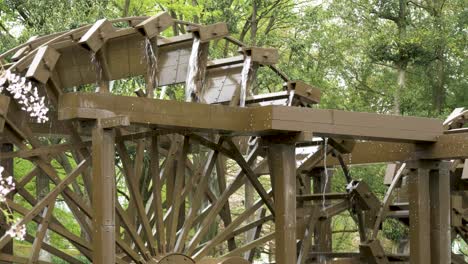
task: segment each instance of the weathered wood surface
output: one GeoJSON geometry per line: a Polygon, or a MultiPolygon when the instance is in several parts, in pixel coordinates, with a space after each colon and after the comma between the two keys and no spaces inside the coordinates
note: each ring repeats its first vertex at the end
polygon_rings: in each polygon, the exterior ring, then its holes
{"type": "Polygon", "coordinates": [[[396,116],[323,109],[312,109],[293,107],[272,106],[243,108],[220,105],[210,105],[132,97],[96,94],[70,93],[61,96],[59,101],[59,119],[91,119],[111,117],[117,115],[128,116],[131,123],[135,123],[180,129],[190,129],[204,131],[211,131],[234,132],[247,135],[272,134],[280,132],[311,132],[316,136],[325,136],[388,141],[417,142],[434,142],[438,136],[443,134],[441,121],[436,119],[396,116]]]}

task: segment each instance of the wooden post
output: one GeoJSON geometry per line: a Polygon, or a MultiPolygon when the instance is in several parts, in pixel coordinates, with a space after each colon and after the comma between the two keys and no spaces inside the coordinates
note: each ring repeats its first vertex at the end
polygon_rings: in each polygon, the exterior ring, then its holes
{"type": "Polygon", "coordinates": [[[430,193],[431,227],[430,231],[431,237],[431,260],[435,263],[451,263],[451,210],[450,175],[450,170],[451,162],[439,162],[438,170],[431,171],[430,176],[430,193]]]}
{"type": "MultiPolygon", "coordinates": [[[[7,173],[11,173],[12,177],[13,176],[14,172],[14,165],[13,158],[9,158],[5,159],[1,159],[0,161],[0,165],[4,167],[4,171],[2,176],[5,178],[11,175],[7,175],[7,173]]],[[[5,245],[1,251],[1,253],[13,255],[13,240],[12,240],[7,244],[5,245]]],[[[7,152],[12,152],[13,150],[13,144],[9,143],[2,143],[1,146],[0,152],[2,153],[7,152]]],[[[0,237],[2,237],[7,231],[5,228],[0,228],[0,237]]],[[[8,198],[13,199],[12,195],[7,195],[8,198]]],[[[7,263],[14,263],[12,262],[4,262],[7,263]]]]}
{"type": "MultiPolygon", "coordinates": [[[[331,217],[330,219],[318,221],[315,228],[314,233],[314,243],[316,252],[332,252],[332,238],[331,217]]],[[[325,190],[325,194],[331,192],[331,180],[333,172],[328,170],[328,176],[329,178],[327,182],[325,171],[324,169],[316,169],[312,171],[313,185],[313,190],[314,194],[322,194],[325,190]]],[[[317,263],[327,263],[328,259],[326,256],[317,255],[317,263]]],[[[326,201],[324,206],[329,206],[331,202],[326,201]]],[[[322,200],[320,200],[318,206],[322,207],[322,200]]]]}
{"type": "Polygon", "coordinates": [[[115,134],[113,129],[104,129],[99,126],[93,129],[92,136],[93,180],[93,203],[94,215],[93,222],[94,226],[93,243],[93,263],[110,264],[116,263],[115,215],[115,201],[116,197],[115,190],[115,134]]]}
{"type": "MultiPolygon", "coordinates": [[[[50,181],[48,176],[43,171],[39,171],[39,172],[36,177],[36,193],[37,201],[39,201],[43,199],[50,191],[50,187],[49,185],[50,181]]],[[[41,251],[40,254],[42,260],[52,261],[51,260],[51,256],[45,251],[41,251]]],[[[48,243],[49,241],[48,233],[49,232],[45,231],[44,240],[43,242],[48,243]]],[[[47,208],[43,209],[43,214],[47,214],[47,211],[53,211],[49,209],[51,208],[47,208]]]]}
{"type": "Polygon", "coordinates": [[[283,264],[296,263],[297,254],[296,239],[296,172],[295,147],[294,143],[288,144],[270,143],[268,150],[268,155],[270,170],[274,183],[275,218],[276,250],[276,264],[283,264]]]}
{"type": "Polygon", "coordinates": [[[410,264],[431,264],[430,243],[431,245],[430,236],[430,206],[429,201],[430,197],[429,190],[429,182],[430,162],[416,161],[407,164],[410,171],[408,187],[410,216],[410,264]]]}

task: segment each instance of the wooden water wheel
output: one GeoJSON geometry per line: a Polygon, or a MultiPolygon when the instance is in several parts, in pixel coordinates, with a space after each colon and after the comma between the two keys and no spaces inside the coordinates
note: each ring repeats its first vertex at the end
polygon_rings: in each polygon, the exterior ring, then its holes
{"type": "MultiPolygon", "coordinates": [[[[320,90],[299,81],[291,81],[274,65],[280,58],[276,49],[249,47],[228,36],[227,26],[223,23],[204,26],[174,20],[165,13],[152,17],[135,17],[101,21],[65,32],[35,38],[1,55],[0,60],[8,74],[32,84],[45,99],[49,110],[47,118],[38,123],[7,88],[0,100],[2,151],[0,158],[7,172],[15,176],[16,189],[5,201],[20,219],[17,224],[29,226],[25,238],[32,246],[27,254],[11,250],[12,238],[5,233],[0,239],[1,263],[49,263],[38,259],[42,251],[68,263],[146,263],[189,264],[251,263],[260,248],[275,256],[276,263],[305,263],[308,258],[315,224],[343,211],[355,208],[349,194],[327,196],[327,208],[318,208],[319,187],[310,185],[311,178],[323,174],[323,159],[330,155],[331,164],[346,167],[340,155],[352,152],[355,142],[344,140],[349,138],[398,142],[433,142],[441,133],[436,120],[398,117],[309,108],[320,101],[320,90]],[[281,92],[256,95],[249,89],[259,68],[270,69],[277,78],[281,92]],[[210,47],[222,40],[239,49],[241,55],[218,59],[210,47]],[[164,38],[162,33],[171,26],[185,27],[189,34],[164,38]],[[130,92],[117,89],[123,81],[142,88],[130,92]],[[295,150],[305,146],[319,149],[315,152],[303,153],[295,150]],[[332,139],[328,142],[313,140],[312,135],[332,139]],[[19,172],[17,163],[30,168],[29,172],[19,172]],[[363,123],[374,123],[378,124],[370,128],[363,123]],[[54,239],[68,248],[58,247],[54,239]],[[182,89],[184,99],[176,95],[182,89]]],[[[2,231],[8,230],[10,223],[2,221],[2,231]]],[[[394,161],[407,158],[399,155],[394,161]]],[[[13,82],[7,78],[5,87],[13,82]]]]}
{"type": "MultiPolygon", "coordinates": [[[[312,94],[293,97],[287,88],[294,88],[295,82],[286,83],[284,92],[277,93],[274,97],[256,98],[247,94],[248,80],[252,78],[251,67],[270,66],[281,78],[285,78],[273,65],[278,59],[277,50],[247,47],[227,36],[227,29],[224,23],[202,26],[172,20],[166,13],[152,17],[125,18],[112,21],[104,20],[66,32],[36,38],[1,55],[5,69],[38,87],[38,91],[49,103],[48,121],[43,124],[36,122],[20,109],[22,104],[5,96],[3,139],[5,146],[15,146],[2,156],[4,162],[15,163],[22,158],[32,169],[22,177],[16,175],[16,192],[5,201],[11,209],[21,216],[18,225],[27,224],[29,230],[25,238],[32,246],[30,255],[1,253],[0,258],[4,262],[37,263],[41,251],[45,251],[57,258],[70,263],[81,263],[86,260],[102,263],[225,263],[242,263],[237,256],[244,254],[252,261],[256,248],[274,239],[274,228],[262,228],[273,221],[274,211],[271,192],[257,179],[267,168],[264,150],[253,136],[248,146],[248,136],[238,136],[231,133],[200,133],[168,127],[130,123],[128,117],[109,113],[107,117],[95,119],[65,120],[60,110],[60,97],[69,91],[84,91],[96,83],[99,95],[110,96],[110,81],[145,75],[144,89],[138,91],[136,96],[153,98],[163,85],[175,90],[177,85],[186,83],[189,95],[187,100],[213,104],[255,104],[272,101],[282,104],[291,99],[296,104],[316,103],[319,91],[301,84],[297,91],[312,94]],[[209,44],[223,38],[239,46],[242,52],[240,56],[214,60],[209,58],[209,44]],[[243,190],[247,182],[258,192],[242,212],[231,212],[231,204],[238,202],[239,190],[243,190]],[[175,23],[179,26],[187,26],[191,33],[179,36],[164,38],[159,34],[175,23]],[[56,236],[84,257],[79,258],[45,240],[45,236],[56,236]],[[227,178],[227,164],[237,172],[227,178]],[[63,224],[62,217],[73,218],[73,223],[63,224]],[[35,183],[34,191],[27,187],[35,183]],[[244,72],[245,83],[241,84],[244,72]]],[[[0,246],[4,247],[11,243],[12,237],[5,235],[1,239],[0,246]]],[[[13,165],[9,164],[7,173],[14,173],[13,165]]]]}

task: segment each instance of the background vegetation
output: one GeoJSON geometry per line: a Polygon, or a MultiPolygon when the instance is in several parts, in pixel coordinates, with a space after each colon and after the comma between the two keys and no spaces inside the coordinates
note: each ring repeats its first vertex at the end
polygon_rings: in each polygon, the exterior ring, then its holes
{"type": "MultiPolygon", "coordinates": [[[[468,54],[468,4],[465,0],[242,0],[19,0],[0,0],[0,53],[34,36],[66,30],[95,21],[100,18],[115,18],[125,16],[151,15],[166,10],[175,18],[206,24],[223,21],[227,23],[232,35],[248,44],[279,48],[281,56],[279,67],[293,79],[300,79],[322,89],[323,97],[319,107],[383,113],[391,113],[443,118],[456,107],[468,106],[468,63],[465,58],[468,54]]],[[[356,248],[356,233],[352,223],[348,223],[349,217],[344,216],[332,222],[338,231],[334,236],[335,249],[348,250],[356,248]]],[[[381,197],[385,190],[381,180],[385,169],[381,166],[351,169],[354,177],[365,179],[381,197]]],[[[253,91],[257,93],[282,89],[280,83],[269,70],[259,69],[253,91]]],[[[405,229],[392,222],[388,222],[382,235],[389,241],[387,248],[391,248],[406,236],[405,229]]],[[[220,41],[211,47],[213,56],[218,57],[237,54],[235,48],[220,41]]],[[[142,79],[119,81],[115,87],[122,93],[131,93],[142,85],[142,79]]],[[[337,171],[334,189],[343,190],[343,178],[337,171]]],[[[166,35],[174,35],[185,33],[183,28],[175,27],[166,35]]],[[[167,92],[168,96],[180,98],[181,89],[167,92]]],[[[28,171],[30,164],[19,164],[23,171],[28,171]]]]}

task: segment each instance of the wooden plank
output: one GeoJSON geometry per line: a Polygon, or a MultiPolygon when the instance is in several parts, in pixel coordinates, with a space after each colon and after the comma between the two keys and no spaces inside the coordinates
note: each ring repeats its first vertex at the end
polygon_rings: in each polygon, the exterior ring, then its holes
{"type": "Polygon", "coordinates": [[[431,220],[430,199],[430,167],[428,167],[426,163],[417,162],[407,166],[410,168],[415,168],[410,172],[408,186],[410,213],[410,232],[409,237],[411,245],[410,254],[410,264],[431,264],[431,254],[427,254],[430,249],[431,241],[431,231],[430,224],[431,220]]]}
{"type": "Polygon", "coordinates": [[[276,217],[275,215],[275,259],[277,264],[296,263],[297,258],[296,231],[296,172],[295,149],[294,144],[278,144],[270,142],[268,146],[268,156],[270,172],[272,180],[274,192],[276,217]]]}
{"type": "MultiPolygon", "coordinates": [[[[43,242],[42,245],[42,249],[59,258],[72,264],[81,264],[83,263],[70,255],[48,244],[43,242]]],[[[25,237],[25,241],[27,241],[31,243],[34,243],[35,237],[32,236],[28,234],[26,234],[25,237]]]]}
{"type": "MultiPolygon", "coordinates": [[[[213,206],[209,210],[206,215],[201,222],[200,227],[196,232],[188,244],[186,248],[186,254],[192,254],[196,249],[201,240],[208,230],[210,226],[224,206],[228,200],[230,196],[242,186],[244,182],[245,173],[241,170],[235,177],[233,181],[229,186],[220,196],[215,202],[213,206]]],[[[247,163],[251,166],[255,161],[258,156],[259,152],[259,148],[254,148],[249,154],[247,158],[247,163]]]]}
{"type": "MultiPolygon", "coordinates": [[[[272,232],[245,245],[236,249],[236,250],[230,252],[222,256],[222,258],[227,257],[237,256],[240,255],[245,252],[274,239],[275,237],[275,232],[272,232]]],[[[292,262],[275,262],[279,264],[285,263],[283,264],[290,263],[294,263],[292,262]]]]}
{"type": "Polygon", "coordinates": [[[226,23],[222,22],[215,23],[215,24],[192,27],[189,31],[193,32],[198,35],[202,43],[207,42],[225,37],[229,34],[228,28],[226,23]]]}
{"type": "Polygon", "coordinates": [[[80,39],[79,44],[91,51],[95,52],[99,51],[106,42],[108,38],[108,33],[115,31],[115,29],[110,22],[106,19],[101,19],[96,22],[80,39]]]}
{"type": "Polygon", "coordinates": [[[151,255],[149,251],[145,246],[145,244],[142,238],[136,232],[137,228],[135,227],[125,211],[121,206],[119,202],[116,202],[116,211],[119,217],[122,221],[123,222],[121,222],[123,226],[129,234],[138,249],[145,260],[149,260],[151,259],[151,255]]]}
{"type": "Polygon", "coordinates": [[[151,164],[150,171],[152,179],[153,209],[155,211],[156,225],[156,240],[158,244],[158,249],[159,253],[164,253],[166,248],[165,243],[166,240],[165,235],[164,225],[163,218],[163,212],[161,192],[162,192],[162,185],[160,177],[160,166],[159,153],[158,136],[153,136],[151,140],[151,151],[150,149],[151,164]]]}
{"type": "Polygon", "coordinates": [[[219,105],[208,105],[143,98],[94,94],[67,93],[61,96],[59,102],[59,120],[70,119],[94,119],[111,115],[128,115],[131,123],[150,124],[173,128],[212,131],[234,131],[238,133],[253,135],[283,132],[312,132],[315,136],[339,137],[388,141],[419,142],[436,142],[436,137],[442,135],[442,126],[440,121],[436,119],[396,116],[333,110],[311,109],[294,107],[271,106],[242,108],[219,105]]]}
{"type": "MultiPolygon", "coordinates": [[[[56,199],[56,197],[66,189],[68,184],[75,180],[77,176],[81,174],[83,170],[87,168],[90,163],[88,159],[78,165],[72,173],[70,174],[63,180],[48,194],[47,194],[45,198],[40,201],[30,210],[28,212],[17,224],[19,225],[26,224],[32,220],[52,201],[56,199]]],[[[2,248],[12,239],[9,235],[5,235],[0,238],[0,248],[2,248]]]]}
{"type": "Polygon", "coordinates": [[[244,159],[242,155],[233,141],[229,139],[228,143],[234,155],[234,159],[239,165],[244,172],[247,177],[252,185],[260,196],[261,198],[269,209],[272,215],[275,215],[275,209],[273,203],[269,197],[263,186],[260,182],[250,166],[249,166],[248,162],[244,159]]]}
{"type": "Polygon", "coordinates": [[[115,132],[112,130],[106,130],[100,127],[96,127],[93,131],[92,139],[93,143],[92,149],[93,165],[93,186],[92,203],[94,212],[93,225],[95,231],[93,234],[93,263],[114,264],[116,260],[115,241],[115,201],[116,197],[115,184],[115,132]]]}
{"type": "MultiPolygon", "coordinates": [[[[195,199],[193,200],[186,220],[184,224],[180,230],[180,234],[175,248],[175,252],[181,252],[185,245],[186,239],[188,237],[190,229],[192,228],[196,216],[202,204],[202,199],[203,195],[208,187],[210,177],[217,160],[218,156],[218,151],[212,151],[209,155],[208,159],[202,173],[201,178],[197,185],[196,191],[194,195],[195,199]]],[[[220,144],[223,142],[222,139],[217,143],[220,144]]]]}
{"type": "Polygon", "coordinates": [[[51,218],[55,205],[55,201],[52,201],[44,210],[41,223],[38,227],[36,237],[32,246],[32,251],[30,255],[30,259],[28,260],[28,264],[30,264],[37,263],[44,238],[48,229],[49,222],[51,218]]]}
{"type": "MultiPolygon", "coordinates": [[[[117,150],[121,159],[124,170],[124,175],[126,179],[129,189],[133,203],[138,214],[139,218],[142,223],[143,230],[151,251],[152,255],[156,255],[157,250],[151,228],[144,206],[142,197],[138,187],[134,181],[136,177],[134,173],[135,172],[130,163],[132,163],[126,148],[123,142],[119,142],[115,145],[117,146],[117,150]]],[[[119,136],[120,132],[116,134],[119,136]]]]}
{"type": "MultiPolygon", "coordinates": [[[[348,165],[353,165],[377,163],[401,162],[418,159],[441,159],[445,160],[458,159],[467,159],[468,157],[468,134],[455,134],[451,135],[442,135],[437,137],[435,143],[425,144],[398,143],[386,142],[357,142],[351,154],[344,154],[343,158],[348,165]]],[[[327,166],[338,166],[339,164],[338,160],[334,157],[330,155],[327,158],[327,166]]],[[[323,163],[317,164],[317,166],[322,167],[323,163]]]]}
{"type": "Polygon", "coordinates": [[[170,208],[170,217],[169,222],[167,226],[167,235],[169,239],[169,242],[167,246],[170,250],[174,249],[177,237],[177,230],[179,219],[180,208],[183,201],[181,195],[183,186],[185,179],[185,161],[189,158],[187,157],[189,150],[189,138],[185,137],[183,142],[182,149],[178,151],[178,155],[176,163],[176,170],[174,184],[174,192],[170,195],[172,195],[172,204],[170,208]]]}
{"type": "Polygon", "coordinates": [[[30,149],[31,150],[21,150],[3,153],[0,153],[0,159],[9,158],[21,158],[25,159],[38,156],[45,155],[53,156],[62,153],[69,151],[76,150],[82,148],[86,148],[91,146],[91,141],[87,141],[82,143],[76,144],[59,144],[30,149]]]}
{"type": "MultiPolygon", "coordinates": [[[[262,200],[258,200],[254,205],[243,212],[228,226],[217,234],[214,238],[204,245],[203,248],[193,255],[194,260],[198,261],[205,256],[217,245],[228,238],[230,234],[250,216],[256,212],[264,204],[262,200]]],[[[270,194],[271,196],[271,191],[270,194]]]]}
{"type": "Polygon", "coordinates": [[[38,50],[33,60],[26,73],[26,77],[37,81],[41,83],[45,84],[52,74],[54,68],[60,56],[58,52],[52,48],[46,46],[38,49],[38,50]]]}
{"type": "Polygon", "coordinates": [[[264,65],[269,65],[276,64],[279,60],[279,53],[277,49],[272,48],[250,47],[245,47],[244,49],[243,47],[243,52],[248,56],[252,56],[252,61],[264,65]]]}
{"type": "Polygon", "coordinates": [[[287,87],[289,91],[294,91],[294,95],[298,97],[301,102],[305,104],[316,104],[320,102],[321,95],[321,91],[317,88],[307,84],[302,81],[291,81],[287,83],[287,87]]]}
{"type": "Polygon", "coordinates": [[[136,26],[135,27],[140,33],[149,38],[152,38],[158,35],[160,35],[158,34],[174,24],[174,22],[171,16],[167,12],[163,12],[149,18],[145,20],[136,26]]]}

